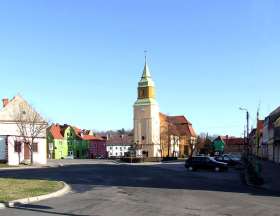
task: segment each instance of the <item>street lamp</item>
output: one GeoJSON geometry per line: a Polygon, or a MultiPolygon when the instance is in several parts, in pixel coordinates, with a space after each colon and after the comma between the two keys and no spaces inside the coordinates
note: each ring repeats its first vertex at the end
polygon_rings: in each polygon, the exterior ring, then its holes
{"type": "Polygon", "coordinates": [[[249,112],[246,108],[240,107],[239,106],[239,110],[246,111],[246,122],[247,126],[246,124],[247,136],[246,134],[247,140],[247,155],[249,152],[248,153],[249,148],[248,150],[249,146],[249,112]]]}

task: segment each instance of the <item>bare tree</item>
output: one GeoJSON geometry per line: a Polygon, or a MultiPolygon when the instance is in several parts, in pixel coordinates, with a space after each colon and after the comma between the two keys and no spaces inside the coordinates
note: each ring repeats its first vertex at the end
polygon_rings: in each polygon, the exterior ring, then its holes
{"type": "Polygon", "coordinates": [[[46,130],[48,126],[48,122],[43,119],[32,107],[24,103],[22,103],[16,108],[18,109],[14,111],[16,123],[19,131],[19,134],[25,146],[28,146],[30,153],[30,161],[32,165],[33,163],[33,158],[34,146],[36,138],[43,137],[47,136],[46,135],[46,130]]]}
{"type": "Polygon", "coordinates": [[[167,157],[169,157],[170,146],[169,127],[169,122],[165,120],[161,122],[160,129],[160,143],[161,153],[161,157],[165,157],[165,153],[167,152],[167,157]]]}
{"type": "Polygon", "coordinates": [[[170,146],[172,142],[173,151],[172,153],[172,157],[178,157],[179,155],[179,151],[177,156],[176,152],[175,149],[176,149],[176,145],[179,145],[180,141],[180,139],[178,135],[170,135],[170,146]]]}
{"type": "Polygon", "coordinates": [[[190,137],[189,139],[190,153],[190,157],[193,157],[195,152],[197,151],[199,144],[200,140],[201,139],[197,138],[190,137]]]}

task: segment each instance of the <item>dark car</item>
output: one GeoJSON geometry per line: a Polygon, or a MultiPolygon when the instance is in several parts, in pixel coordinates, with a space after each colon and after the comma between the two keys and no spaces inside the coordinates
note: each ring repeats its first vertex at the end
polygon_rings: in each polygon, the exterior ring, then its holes
{"type": "Polygon", "coordinates": [[[189,158],[185,161],[185,166],[188,170],[192,171],[196,170],[201,169],[213,170],[217,172],[222,171],[226,171],[228,168],[226,163],[221,162],[217,161],[213,158],[209,156],[197,156],[189,158]]]}
{"type": "Polygon", "coordinates": [[[242,165],[241,161],[237,159],[237,158],[227,154],[223,154],[225,155],[222,155],[215,157],[215,160],[221,162],[227,163],[229,167],[230,166],[240,166],[242,165]]]}

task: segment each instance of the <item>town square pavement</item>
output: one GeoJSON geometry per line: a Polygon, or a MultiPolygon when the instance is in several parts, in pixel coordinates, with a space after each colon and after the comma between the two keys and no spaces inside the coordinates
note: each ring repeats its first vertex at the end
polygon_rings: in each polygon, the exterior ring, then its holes
{"type": "Polygon", "coordinates": [[[58,167],[56,166],[49,168],[21,170],[4,170],[0,171],[0,177],[13,177],[25,179],[42,179],[61,180],[66,182],[72,187],[72,191],[64,196],[46,200],[31,204],[10,208],[0,210],[0,216],[34,216],[58,215],[77,216],[108,216],[169,215],[183,216],[214,215],[226,216],[233,215],[258,215],[273,216],[280,215],[280,194],[269,190],[253,188],[249,187],[242,182],[239,171],[234,170],[224,173],[205,172],[205,171],[190,172],[184,169],[183,163],[160,163],[145,165],[140,165],[120,164],[104,160],[82,161],[73,160],[71,163],[60,161],[58,167]]]}

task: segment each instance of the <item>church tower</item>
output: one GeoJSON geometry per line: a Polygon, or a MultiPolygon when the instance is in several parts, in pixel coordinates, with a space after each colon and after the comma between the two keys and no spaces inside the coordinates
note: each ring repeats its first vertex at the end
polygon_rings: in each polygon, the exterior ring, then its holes
{"type": "Polygon", "coordinates": [[[138,148],[140,148],[142,156],[145,157],[161,157],[160,146],[160,129],[159,108],[158,104],[155,98],[155,86],[153,81],[145,57],[145,63],[142,76],[138,84],[138,96],[137,100],[134,104],[134,143],[136,143],[138,148]]]}

